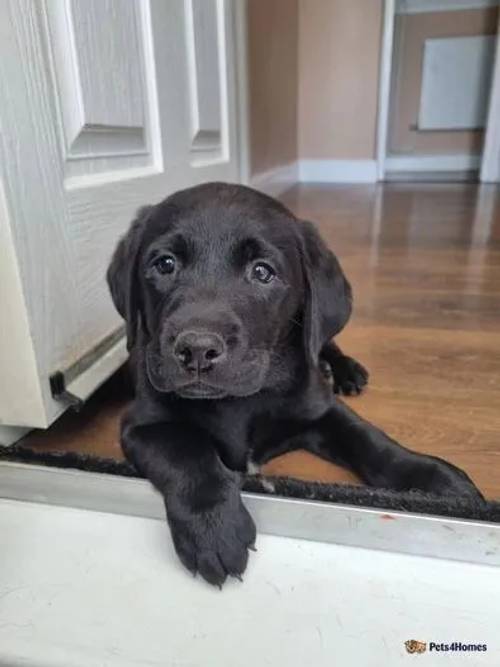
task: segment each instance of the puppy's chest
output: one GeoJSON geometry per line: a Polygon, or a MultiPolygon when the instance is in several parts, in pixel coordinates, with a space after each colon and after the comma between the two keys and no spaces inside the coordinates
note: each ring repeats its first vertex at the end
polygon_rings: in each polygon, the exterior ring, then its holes
{"type": "Polygon", "coordinates": [[[213,402],[209,407],[196,415],[195,420],[200,428],[210,434],[215,441],[218,452],[225,465],[231,469],[241,471],[245,471],[249,445],[248,435],[249,425],[249,416],[245,411],[239,410],[237,404],[233,407],[219,406],[213,402]]]}
{"type": "Polygon", "coordinates": [[[247,470],[249,461],[259,461],[262,457],[262,451],[267,449],[268,443],[273,443],[280,437],[275,425],[281,421],[273,418],[269,412],[264,413],[257,411],[248,410],[247,405],[244,409],[235,402],[223,407],[215,406],[201,418],[199,425],[208,432],[215,439],[222,460],[229,468],[243,472],[247,470]]]}
{"type": "Polygon", "coordinates": [[[248,470],[249,462],[257,462],[266,457],[264,453],[280,439],[279,426],[280,420],[274,419],[268,415],[244,412],[237,409],[215,410],[204,419],[203,426],[216,441],[220,456],[225,465],[234,470],[244,472],[248,470]]]}
{"type": "Polygon", "coordinates": [[[316,391],[307,391],[303,390],[292,396],[284,397],[247,397],[241,400],[235,399],[225,402],[211,401],[204,404],[203,408],[190,413],[189,418],[214,438],[221,458],[225,465],[234,470],[246,471],[250,462],[263,463],[295,446],[295,441],[308,426],[313,421],[326,409],[331,398],[326,398],[316,391]]]}

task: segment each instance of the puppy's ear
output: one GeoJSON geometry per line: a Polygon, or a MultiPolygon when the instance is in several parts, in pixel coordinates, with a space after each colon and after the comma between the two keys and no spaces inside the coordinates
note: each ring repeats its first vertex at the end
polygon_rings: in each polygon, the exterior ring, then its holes
{"type": "Polygon", "coordinates": [[[310,222],[300,222],[302,245],[302,259],[305,287],[305,297],[303,321],[305,348],[313,365],[318,365],[320,349],[334,336],[341,331],[349,319],[352,308],[352,295],[351,288],[336,257],[328,248],[314,227],[310,222]]]}
{"type": "Polygon", "coordinates": [[[131,349],[135,343],[139,322],[141,318],[141,310],[139,288],[139,283],[137,275],[137,264],[143,230],[145,224],[153,207],[144,207],[139,210],[126,235],[121,239],[116,248],[106,274],[108,284],[113,302],[117,310],[126,322],[127,348],[131,349]]]}

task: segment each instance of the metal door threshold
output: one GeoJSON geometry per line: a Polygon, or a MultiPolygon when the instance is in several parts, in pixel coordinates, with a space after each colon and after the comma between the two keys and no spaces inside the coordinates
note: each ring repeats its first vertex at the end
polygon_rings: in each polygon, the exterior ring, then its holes
{"type": "MultiPolygon", "coordinates": [[[[500,524],[358,507],[347,505],[243,493],[244,502],[255,519],[259,533],[328,543],[455,560],[495,566],[500,566],[500,524]]],[[[7,499],[63,506],[108,513],[165,520],[163,500],[147,481],[109,475],[15,463],[1,462],[0,467],[0,496],[7,499]]]]}

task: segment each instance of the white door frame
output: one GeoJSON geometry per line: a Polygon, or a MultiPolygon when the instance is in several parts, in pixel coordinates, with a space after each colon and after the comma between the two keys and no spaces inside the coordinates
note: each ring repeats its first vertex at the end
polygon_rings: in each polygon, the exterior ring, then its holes
{"type": "Polygon", "coordinates": [[[497,46],[489,105],[487,124],[485,135],[480,175],[481,182],[500,182],[500,15],[497,33],[497,46]]]}
{"type": "Polygon", "coordinates": [[[389,114],[392,65],[395,13],[395,0],[384,0],[383,25],[379,77],[378,104],[377,137],[376,155],[377,169],[377,180],[384,180],[385,172],[385,165],[387,149],[387,141],[389,114]]]}
{"type": "MultiPolygon", "coordinates": [[[[394,29],[396,5],[396,0],[384,0],[384,11],[382,37],[379,76],[376,156],[377,168],[377,180],[384,180],[386,168],[387,154],[387,143],[389,116],[393,50],[394,44],[394,29]]],[[[497,36],[497,50],[490,101],[490,106],[485,134],[485,139],[480,168],[480,181],[485,182],[500,182],[500,18],[497,36]]]]}
{"type": "Polygon", "coordinates": [[[236,83],[235,87],[237,99],[237,130],[239,173],[239,182],[247,186],[250,182],[251,169],[250,164],[251,147],[250,145],[249,106],[250,101],[249,94],[248,31],[248,0],[234,0],[234,26],[236,67],[235,65],[236,83]]]}

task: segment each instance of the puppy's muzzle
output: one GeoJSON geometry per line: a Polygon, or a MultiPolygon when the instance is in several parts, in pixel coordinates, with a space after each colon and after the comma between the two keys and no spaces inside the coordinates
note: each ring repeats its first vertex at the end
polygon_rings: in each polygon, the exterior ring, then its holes
{"type": "Polygon", "coordinates": [[[175,340],[173,348],[173,353],[178,363],[183,370],[193,373],[208,373],[227,359],[227,345],[223,338],[218,334],[214,332],[199,330],[188,330],[180,333],[175,340]]]}

